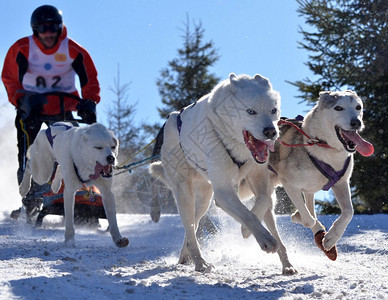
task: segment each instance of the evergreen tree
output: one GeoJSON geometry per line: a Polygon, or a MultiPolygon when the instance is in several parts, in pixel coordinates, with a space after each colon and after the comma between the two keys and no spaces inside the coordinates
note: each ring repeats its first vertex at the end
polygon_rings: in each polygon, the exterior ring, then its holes
{"type": "Polygon", "coordinates": [[[157,84],[162,102],[165,106],[162,108],[158,108],[161,117],[166,118],[169,113],[173,111],[178,110],[196,101],[206,94],[209,93],[219,80],[215,75],[209,73],[209,69],[219,58],[212,42],[203,43],[204,31],[200,22],[198,25],[194,23],[194,30],[190,31],[189,21],[186,21],[183,39],[184,43],[182,48],[178,50],[178,57],[168,62],[168,67],[161,70],[159,79],[157,79],[157,84]]]}
{"type": "Polygon", "coordinates": [[[386,120],[387,116],[388,94],[388,1],[373,0],[369,1],[359,0],[297,0],[299,7],[298,12],[305,17],[307,24],[311,26],[308,31],[301,29],[304,41],[300,43],[303,48],[310,52],[308,66],[315,76],[313,80],[308,78],[294,83],[301,93],[300,98],[312,103],[317,100],[320,91],[329,90],[352,89],[364,100],[365,106],[364,119],[366,127],[362,134],[375,145],[375,155],[366,158],[355,154],[355,166],[351,182],[353,189],[353,196],[365,202],[370,212],[380,212],[388,207],[388,165],[387,161],[388,151],[388,128],[386,120]]]}
{"type": "Polygon", "coordinates": [[[114,79],[114,83],[113,87],[110,87],[110,91],[116,96],[116,99],[112,101],[112,105],[109,109],[108,114],[109,118],[108,123],[109,128],[113,131],[120,142],[120,150],[129,153],[140,146],[138,145],[139,139],[139,130],[134,124],[133,118],[136,110],[135,108],[136,104],[128,104],[128,94],[130,83],[128,83],[121,85],[120,80],[120,70],[118,65],[117,78],[114,79]]]}

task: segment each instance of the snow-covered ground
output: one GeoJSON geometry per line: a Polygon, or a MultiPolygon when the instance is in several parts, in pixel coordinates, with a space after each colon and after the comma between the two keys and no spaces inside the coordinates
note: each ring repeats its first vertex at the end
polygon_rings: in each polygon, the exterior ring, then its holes
{"type": "MultiPolygon", "coordinates": [[[[119,225],[124,235],[130,237],[130,246],[124,249],[114,247],[109,234],[103,232],[107,224],[105,219],[100,221],[102,226],[99,231],[78,227],[76,231],[76,246],[72,248],[64,246],[64,230],[61,217],[46,217],[42,229],[37,229],[21,221],[13,221],[5,214],[0,223],[0,299],[124,299],[132,297],[139,299],[344,299],[388,299],[388,215],[355,216],[339,245],[339,256],[336,262],[329,261],[314,245],[311,234],[301,226],[290,223],[288,215],[277,218],[292,263],[300,272],[296,275],[282,275],[280,262],[276,254],[267,254],[261,251],[253,238],[243,240],[236,222],[221,212],[214,217],[220,229],[217,235],[206,238],[202,243],[203,256],[216,267],[211,273],[205,274],[194,271],[194,265],[177,265],[179,251],[183,237],[183,229],[178,215],[163,215],[159,223],[153,223],[148,215],[118,214],[119,225]]],[[[322,217],[323,223],[330,224],[334,216],[322,217]]]]}
{"type": "MultiPolygon", "coordinates": [[[[338,246],[339,254],[337,261],[330,261],[314,244],[312,234],[301,226],[291,223],[289,216],[278,216],[279,229],[289,253],[290,260],[300,273],[293,275],[282,275],[280,262],[276,254],[265,254],[252,237],[246,240],[241,237],[239,225],[218,209],[212,209],[212,216],[219,228],[218,235],[206,237],[202,242],[203,257],[215,267],[211,273],[204,274],[194,271],[194,265],[185,266],[176,264],[184,234],[179,215],[162,215],[160,223],[153,223],[148,215],[118,214],[118,221],[122,234],[130,239],[130,246],[121,250],[114,246],[109,235],[104,231],[107,226],[106,220],[100,220],[101,226],[100,230],[76,227],[76,244],[74,248],[64,246],[64,230],[62,218],[57,216],[46,216],[42,228],[35,228],[20,220],[14,221],[9,218],[10,211],[21,206],[16,183],[16,132],[10,119],[3,116],[14,115],[7,107],[0,106],[2,113],[0,120],[0,251],[0,299],[234,299],[388,299],[388,215],[355,216],[338,246]]],[[[328,228],[336,216],[325,216],[320,219],[328,228]]]]}

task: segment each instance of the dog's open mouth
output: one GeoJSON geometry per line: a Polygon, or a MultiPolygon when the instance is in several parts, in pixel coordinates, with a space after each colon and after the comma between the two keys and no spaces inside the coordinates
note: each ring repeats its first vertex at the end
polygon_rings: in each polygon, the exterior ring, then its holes
{"type": "Polygon", "coordinates": [[[243,134],[245,143],[248,148],[251,152],[253,157],[256,162],[261,164],[266,162],[269,156],[268,149],[273,152],[274,150],[274,145],[275,141],[271,140],[262,141],[257,139],[248,131],[243,130],[243,134]]]}
{"type": "Polygon", "coordinates": [[[372,144],[364,140],[357,132],[358,131],[349,131],[342,129],[339,125],[335,126],[336,133],[338,138],[344,146],[345,150],[352,153],[356,151],[357,150],[361,155],[365,156],[369,156],[373,154],[374,150],[374,148],[372,144]]]}
{"type": "Polygon", "coordinates": [[[110,164],[109,164],[105,166],[102,165],[98,162],[96,162],[95,171],[95,173],[90,175],[89,176],[90,179],[97,179],[100,175],[103,177],[108,178],[112,177],[113,170],[113,166],[110,164]]]}

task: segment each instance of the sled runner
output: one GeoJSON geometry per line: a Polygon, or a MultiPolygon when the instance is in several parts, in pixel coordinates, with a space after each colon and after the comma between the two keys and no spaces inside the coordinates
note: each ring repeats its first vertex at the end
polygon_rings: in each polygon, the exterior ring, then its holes
{"type": "MultiPolygon", "coordinates": [[[[40,227],[45,216],[50,215],[64,215],[63,183],[58,193],[52,193],[50,183],[40,185],[33,183],[27,196],[22,199],[23,207],[10,213],[12,218],[17,219],[23,210],[27,213],[27,222],[32,222],[32,218],[36,217],[35,226],[40,227]]],[[[77,191],[75,196],[74,219],[76,224],[98,225],[98,218],[106,218],[101,196],[97,188],[93,187],[89,188],[85,187],[77,191]]],[[[45,104],[48,98],[52,101],[58,101],[60,110],[60,114],[54,116],[46,115],[41,115],[34,120],[47,124],[48,128],[53,124],[60,121],[69,122],[78,127],[80,123],[87,123],[82,119],[75,119],[73,115],[65,112],[65,99],[70,99],[70,101],[76,101],[80,103],[86,100],[74,95],[61,92],[48,92],[50,93],[38,94],[45,104]]],[[[27,91],[18,91],[25,95],[32,95],[37,94],[27,91]]],[[[27,153],[23,153],[23,158],[25,162],[27,153]]],[[[54,178],[55,170],[54,168],[52,180],[54,178]]]]}

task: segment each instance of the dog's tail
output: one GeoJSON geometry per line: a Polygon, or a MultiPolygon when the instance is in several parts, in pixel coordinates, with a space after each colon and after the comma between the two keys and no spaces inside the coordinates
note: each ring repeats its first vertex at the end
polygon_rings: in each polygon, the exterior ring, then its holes
{"type": "MultiPolygon", "coordinates": [[[[159,132],[156,138],[156,140],[152,155],[152,157],[158,156],[152,162],[149,168],[149,173],[150,171],[151,176],[158,180],[167,185],[167,181],[165,176],[162,163],[160,158],[161,150],[163,144],[164,136],[164,132],[165,122],[159,132]]],[[[158,197],[153,197],[154,200],[150,212],[151,219],[156,223],[160,220],[161,208],[160,203],[158,197]]]]}
{"type": "MultiPolygon", "coordinates": [[[[166,123],[165,122],[159,131],[157,135],[155,145],[152,153],[152,157],[159,155],[160,155],[162,144],[163,146],[164,134],[164,128],[166,123]]],[[[157,159],[157,160],[161,160],[159,159],[161,158],[157,159]]],[[[154,160],[155,162],[156,160],[156,159],[154,160]]]]}
{"type": "Polygon", "coordinates": [[[155,159],[154,159],[152,163],[149,168],[149,171],[153,177],[159,180],[165,184],[167,184],[166,179],[165,177],[162,163],[160,159],[161,149],[163,144],[164,138],[164,128],[166,123],[164,123],[159,132],[157,135],[155,145],[153,150],[152,157],[157,156],[159,157],[155,159]]]}

